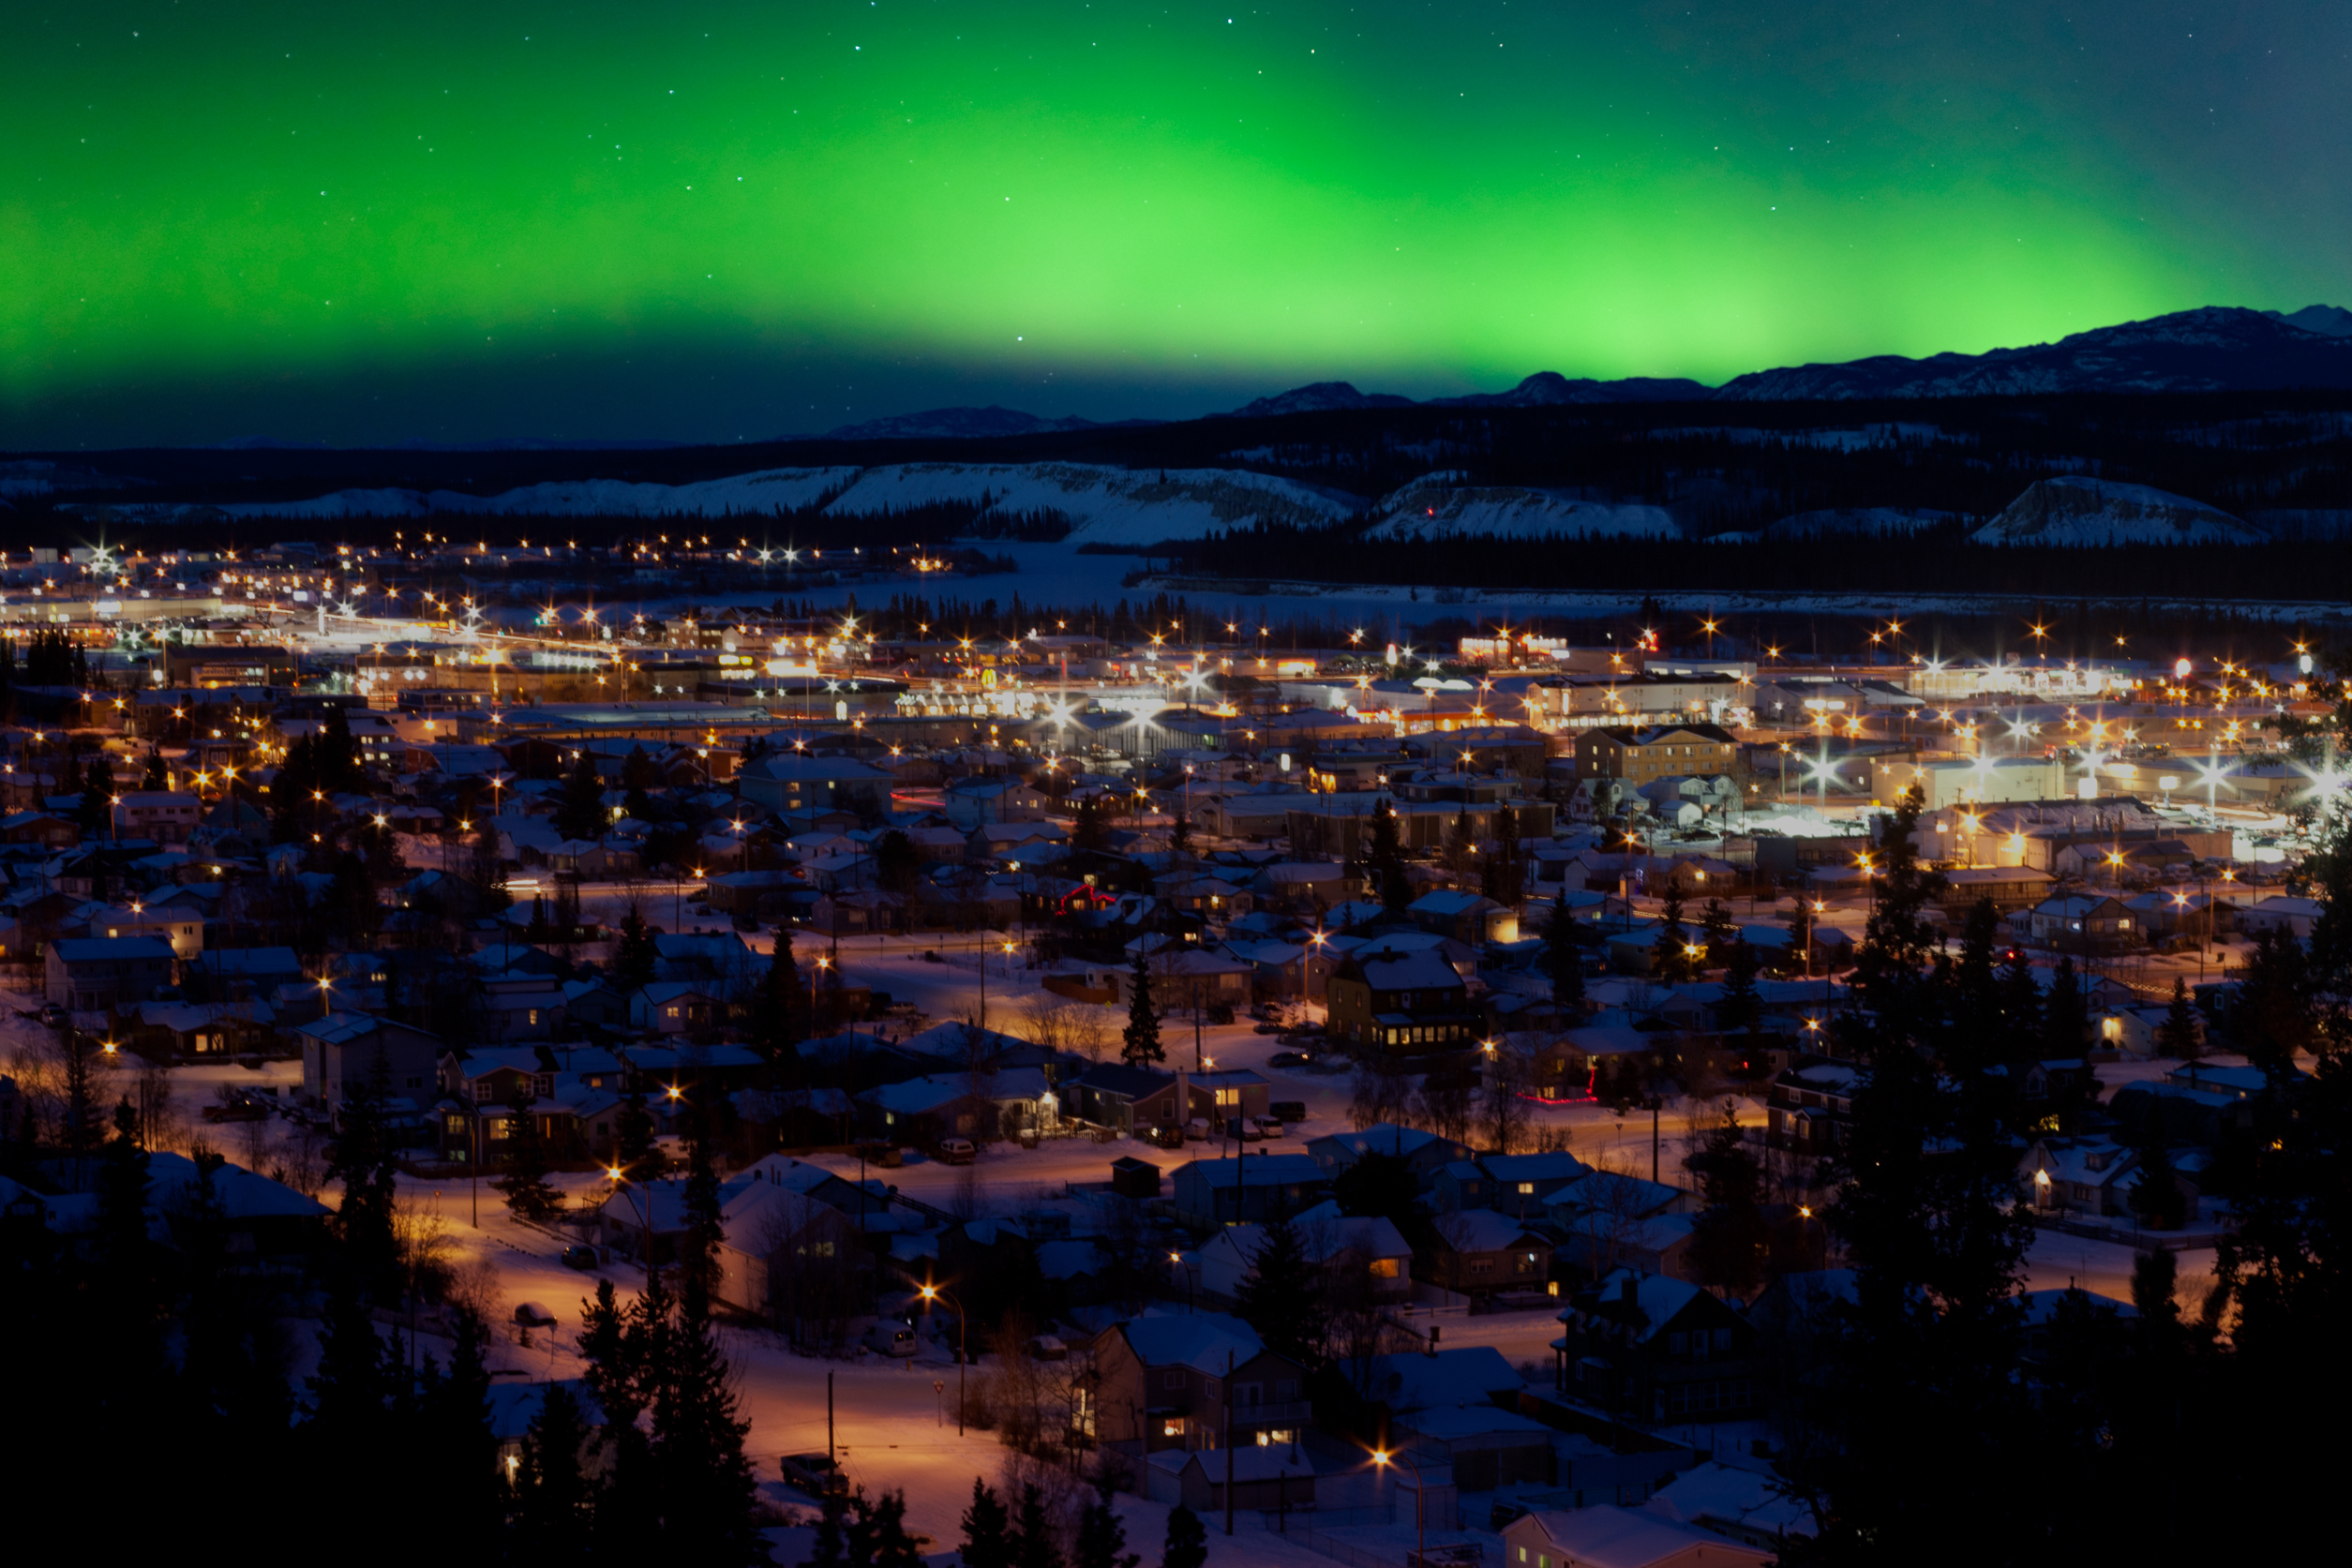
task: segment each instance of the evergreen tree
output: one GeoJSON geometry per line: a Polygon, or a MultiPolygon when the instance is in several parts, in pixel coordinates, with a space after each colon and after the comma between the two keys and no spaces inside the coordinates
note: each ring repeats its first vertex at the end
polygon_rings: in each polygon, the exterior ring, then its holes
{"type": "Polygon", "coordinates": [[[687,1320],[698,1323],[709,1316],[711,1293],[718,1279],[717,1248],[723,1238],[719,1183],[709,1145],[708,1112],[697,1105],[689,1120],[688,1172],[683,1198],[684,1226],[679,1244],[680,1303],[687,1320]]]}
{"type": "Polygon", "coordinates": [[[1670,984],[1685,981],[1695,978],[1695,965],[1687,950],[1691,944],[1683,922],[1684,902],[1679,881],[1670,877],[1664,893],[1654,953],[1655,971],[1660,981],[1670,984]]]}
{"type": "Polygon", "coordinates": [[[1761,1000],[1755,985],[1760,964],[1754,948],[1744,939],[1734,941],[1728,951],[1723,994],[1717,1009],[1723,1028],[1755,1031],[1761,1026],[1761,1000]]]}
{"type": "Polygon", "coordinates": [[[2188,994],[2184,978],[2176,977],[2172,995],[2165,1022],[2159,1026],[2156,1036],[2157,1054],[2195,1062],[2201,1053],[2201,1020],[2188,994]]]}
{"type": "Polygon", "coordinates": [[[1552,998],[1566,1016],[1579,1008],[1584,998],[1583,949],[1575,937],[1576,922],[1564,896],[1555,905],[1544,932],[1544,945],[1540,961],[1542,970],[1552,985],[1552,998]]]}
{"type": "Polygon", "coordinates": [[[1685,1157],[1685,1165],[1699,1179],[1705,1206],[1691,1221],[1690,1263],[1697,1282],[1728,1295],[1745,1297],[1760,1285],[1769,1229],[1762,1209],[1762,1172],[1757,1157],[1747,1147],[1732,1110],[1727,1105],[1723,1120],[1708,1136],[1703,1145],[1685,1157]]]}
{"type": "Polygon", "coordinates": [[[820,1502],[819,1516],[812,1553],[801,1568],[845,1568],[848,1561],[846,1519],[848,1500],[838,1489],[828,1488],[820,1502]]]}
{"type": "Polygon", "coordinates": [[[2061,954],[2054,967],[2051,985],[2044,1003],[2044,1051],[2049,1057],[2063,1058],[2081,1055],[2090,1029],[2087,1002],[2071,955],[2061,954]]]}
{"type": "Polygon", "coordinates": [[[151,747],[147,755],[145,769],[139,788],[148,792],[165,792],[171,788],[169,769],[157,748],[151,747]]]}
{"type": "Polygon", "coordinates": [[[652,1406],[652,1448],[664,1524],[663,1546],[680,1561],[726,1565],[750,1564],[765,1559],[753,1469],[743,1446],[750,1424],[742,1418],[729,1381],[729,1371],[705,1320],[680,1315],[656,1321],[652,1341],[657,1348],[658,1368],[652,1406]]]}
{"type": "Polygon", "coordinates": [[[1093,853],[1101,851],[1107,844],[1108,827],[1098,800],[1094,796],[1081,798],[1076,809],[1071,842],[1072,848],[1083,852],[1093,853]]]}
{"type": "Polygon", "coordinates": [[[1191,825],[1186,812],[1179,806],[1173,822],[1170,843],[1171,850],[1181,861],[1191,855],[1193,845],[1191,825]]]}
{"type": "Polygon", "coordinates": [[[1179,1503],[1170,1512],[1163,1546],[1161,1568],[1204,1568],[1207,1552],[1207,1539],[1206,1527],[1201,1517],[1187,1506],[1179,1503]]]}
{"type": "Polygon", "coordinates": [[[641,1082],[633,1074],[615,1116],[615,1161],[626,1180],[641,1182],[656,1174],[655,1128],[641,1082]]]}
{"type": "Polygon", "coordinates": [[[1128,1552],[1124,1527],[1112,1503],[1112,1489],[1106,1481],[1098,1484],[1091,1501],[1082,1507],[1071,1568],[1138,1568],[1141,1554],[1128,1552]]]}
{"type": "Polygon", "coordinates": [[[1706,963],[1711,967],[1718,967],[1727,963],[1731,948],[1738,939],[1738,934],[1730,911],[1718,898],[1710,897],[1702,912],[1701,928],[1706,953],[1706,963]]]}
{"type": "Polygon", "coordinates": [[[532,1110],[535,1100],[518,1081],[507,1102],[509,1130],[502,1158],[502,1173],[492,1185],[504,1193],[510,1211],[525,1218],[542,1219],[561,1206],[562,1195],[545,1179],[550,1167],[546,1142],[532,1110]]]}
{"type": "Polygon", "coordinates": [[[448,1526],[470,1539],[493,1539],[504,1522],[505,1486],[497,1463],[499,1441],[491,1424],[484,1326],[472,1311],[459,1309],[451,1361],[445,1369],[427,1354],[410,1396],[408,1453],[412,1471],[448,1526]]]}
{"type": "Polygon", "coordinates": [[[2185,1200],[2177,1184],[2177,1172],[2163,1133],[2162,1117],[2152,1113],[2143,1122],[2137,1146],[2140,1165],[2127,1197],[2134,1212],[2148,1229],[2159,1231],[2177,1229],[2185,1219],[2185,1200]]]}
{"type": "Polygon", "coordinates": [[[578,754],[572,771],[567,775],[552,818],[555,829],[567,840],[602,841],[609,821],[603,803],[604,788],[592,755],[585,748],[578,754]]]}
{"type": "Polygon", "coordinates": [[[963,1568],[1011,1568],[1009,1538],[1010,1516],[999,1495],[982,1480],[976,1476],[970,1503],[962,1518],[964,1539],[960,1555],[963,1568]]]}
{"type": "Polygon", "coordinates": [[[1953,973],[1952,1040],[1945,1054],[1955,1071],[1971,1072],[2008,1062],[2000,1049],[2002,1031],[2001,993],[1994,959],[1999,932],[1999,913],[1989,899],[1979,899],[1970,910],[1963,926],[1960,956],[1953,973]]]}
{"type": "Polygon", "coordinates": [[[798,967],[789,929],[778,926],[771,962],[753,998],[748,1032],[751,1042],[776,1064],[793,1055],[793,1048],[803,1038],[809,1012],[809,993],[798,967]]]}
{"type": "Polygon", "coordinates": [[[1465,808],[1459,811],[1449,827],[1441,851],[1443,862],[1447,872],[1458,885],[1477,863],[1477,842],[1465,808]]]}
{"type": "Polygon", "coordinates": [[[1063,1561],[1047,1515],[1041,1491],[1035,1482],[1025,1482],[1022,1486],[1015,1526],[1011,1538],[1013,1568],[1063,1568],[1063,1561]]]}
{"type": "Polygon", "coordinates": [[[622,767],[622,784],[624,791],[623,812],[627,816],[650,823],[658,818],[649,794],[650,789],[663,786],[667,782],[640,743],[633,747],[622,767]]]}
{"type": "Polygon", "coordinates": [[[104,754],[93,757],[82,776],[81,796],[77,808],[77,823],[85,841],[95,842],[107,834],[112,820],[112,798],[114,791],[111,767],[104,754]]]}
{"type": "Polygon", "coordinates": [[[1419,1203],[1419,1183],[1409,1162],[1393,1152],[1369,1147],[1333,1179],[1331,1197],[1348,1216],[1399,1217],[1412,1214],[1419,1203]]]}
{"type": "Polygon", "coordinates": [[[894,828],[886,831],[876,845],[874,856],[876,881],[882,889],[903,897],[911,893],[920,880],[922,867],[921,856],[905,831],[894,828]]]}
{"type": "Polygon", "coordinates": [[[652,981],[660,957],[655,938],[637,907],[632,903],[620,923],[611,966],[614,987],[622,996],[633,994],[652,981]]]}
{"type": "Polygon", "coordinates": [[[1251,1266],[1236,1290],[1236,1312],[1257,1329],[1266,1347],[1294,1361],[1308,1365],[1319,1317],[1319,1272],[1307,1254],[1304,1242],[1287,1211],[1281,1211],[1261,1229],[1251,1266]]]}
{"type": "Polygon", "coordinates": [[[541,1405],[525,1432],[515,1479],[515,1537],[518,1560],[533,1568],[563,1568],[590,1561],[597,1486],[591,1472],[599,1444],[577,1397],[564,1383],[547,1383],[541,1405]]]}
{"type": "Polygon", "coordinates": [[[1122,1034],[1121,1058],[1129,1067],[1148,1068],[1165,1059],[1158,1017],[1154,1009],[1146,954],[1139,946],[1130,980],[1131,998],[1129,1021],[1122,1034]]]}
{"type": "Polygon", "coordinates": [[[1385,796],[1375,802],[1371,814],[1367,866],[1376,897],[1392,912],[1402,912],[1412,902],[1411,887],[1406,874],[1398,814],[1385,796]]]}
{"type": "Polygon", "coordinates": [[[344,1247],[345,1260],[363,1291],[388,1301],[396,1298],[400,1287],[398,1250],[393,1228],[397,1162],[383,1111],[383,1073],[381,1063],[377,1070],[347,1083],[341,1130],[333,1143],[325,1179],[341,1185],[342,1191],[334,1224],[344,1247]]]}
{"type": "Polygon", "coordinates": [[[1790,937],[1790,951],[1792,959],[1809,974],[1812,966],[1815,926],[1814,910],[1801,894],[1795,902],[1788,921],[1790,937]]]}
{"type": "Polygon", "coordinates": [[[548,923],[546,901],[543,895],[534,894],[526,932],[526,942],[533,946],[544,946],[550,938],[551,933],[548,923]]]}
{"type": "Polygon", "coordinates": [[[2044,1032],[2042,993],[2030,963],[2021,948],[2012,948],[2000,972],[1999,988],[2000,1022],[2000,1061],[2016,1069],[2038,1054],[2044,1032]]]}
{"type": "Polygon", "coordinates": [[[846,1551],[850,1562],[874,1568],[921,1568],[922,1559],[904,1526],[905,1493],[887,1491],[869,1501],[861,1494],[852,1501],[857,1516],[848,1531],[846,1551]]]}

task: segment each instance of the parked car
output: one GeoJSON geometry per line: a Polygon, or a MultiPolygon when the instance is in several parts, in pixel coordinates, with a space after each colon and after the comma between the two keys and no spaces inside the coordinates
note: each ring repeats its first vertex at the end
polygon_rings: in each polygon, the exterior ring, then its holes
{"type": "Polygon", "coordinates": [[[846,1477],[831,1456],[821,1454],[783,1455],[780,1469],[786,1480],[816,1497],[846,1490],[846,1477]]]}
{"type": "Polygon", "coordinates": [[[1236,1116],[1228,1119],[1229,1135],[1244,1142],[1262,1141],[1267,1136],[1257,1118],[1236,1116]]]}
{"type": "Polygon", "coordinates": [[[903,1321],[885,1318],[876,1321],[867,1332],[863,1339],[867,1348],[886,1356],[912,1357],[916,1353],[917,1337],[914,1326],[903,1321]]]}
{"type": "Polygon", "coordinates": [[[976,1146],[970,1140],[962,1138],[948,1138],[940,1141],[936,1156],[941,1163],[954,1165],[971,1165],[978,1156],[976,1146]]]}
{"type": "Polygon", "coordinates": [[[578,1270],[586,1270],[595,1268],[601,1260],[595,1247],[584,1244],[576,1244],[564,1247],[560,1255],[560,1260],[564,1266],[578,1270]]]}
{"type": "Polygon", "coordinates": [[[1308,1066],[1312,1058],[1303,1053],[1293,1051],[1279,1051],[1268,1058],[1268,1066],[1278,1068],[1291,1068],[1308,1066]]]}
{"type": "Polygon", "coordinates": [[[1284,1123],[1303,1122],[1308,1117],[1304,1101],[1270,1101],[1268,1109],[1271,1116],[1284,1123]]]}
{"type": "Polygon", "coordinates": [[[1285,1136],[1286,1125],[1281,1118],[1269,1115],[1251,1119],[1260,1137],[1267,1139],[1280,1139],[1285,1136]]]}

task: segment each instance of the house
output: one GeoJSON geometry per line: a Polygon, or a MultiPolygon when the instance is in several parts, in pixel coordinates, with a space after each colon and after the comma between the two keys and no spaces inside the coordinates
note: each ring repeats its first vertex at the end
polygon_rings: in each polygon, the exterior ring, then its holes
{"type": "Polygon", "coordinates": [[[1116,1323],[1100,1333],[1084,1352],[1086,1365],[1073,1388],[1071,1420],[1074,1432],[1089,1442],[1137,1457],[1167,1450],[1187,1451],[1293,1443],[1311,1418],[1302,1366],[1267,1350],[1250,1323],[1225,1313],[1153,1314],[1116,1323]]]}
{"type": "Polygon", "coordinates": [[[1488,1209],[1463,1209],[1432,1217],[1411,1216],[1403,1228],[1413,1246],[1413,1277],[1464,1295],[1491,1295],[1503,1291],[1542,1291],[1549,1274],[1553,1248],[1552,1241],[1509,1217],[1488,1209]]]}
{"type": "Polygon", "coordinates": [[[1417,1465],[1449,1464],[1456,1487],[1462,1490],[1492,1490],[1498,1486],[1522,1484],[1550,1485],[1557,1479],[1553,1429],[1538,1420],[1465,1393],[1452,1400],[1394,1415],[1390,1427],[1390,1443],[1408,1452],[1417,1465]]]}
{"type": "Polygon", "coordinates": [[[1377,1047],[1396,1056],[1466,1048],[1479,1038],[1483,1019],[1469,1004],[1466,982],[1454,967],[1435,951],[1418,950],[1346,957],[1330,974],[1326,988],[1328,1034],[1360,1047],[1377,1047]]]}
{"type": "Polygon", "coordinates": [[[202,953],[187,964],[187,978],[191,990],[200,993],[202,999],[219,1002],[235,1002],[274,995],[279,987],[305,978],[301,961],[290,947],[212,948],[202,953]]]}
{"type": "Polygon", "coordinates": [[[1788,1069],[1776,1075],[1770,1089],[1767,1109],[1767,1140],[1775,1147],[1824,1153],[1843,1146],[1851,1119],[1853,1095],[1864,1077],[1863,1069],[1841,1062],[1820,1061],[1788,1069]]]}
{"type": "MultiPolygon", "coordinates": [[[[1291,1217],[1307,1258],[1331,1277],[1334,1289],[1326,1291],[1325,1300],[1356,1299],[1337,1277],[1353,1273],[1368,1283],[1367,1294],[1370,1300],[1399,1304],[1410,1300],[1412,1248],[1393,1221],[1382,1217],[1347,1217],[1334,1203],[1325,1201],[1291,1217]]],[[[1222,1302],[1236,1301],[1242,1281],[1247,1278],[1265,1242],[1265,1226],[1246,1223],[1221,1229],[1197,1250],[1197,1286],[1204,1298],[1222,1302]]]]}
{"type": "Polygon", "coordinates": [[[916,1078],[870,1089],[857,1096],[868,1125],[891,1142],[931,1148],[951,1136],[981,1142],[1012,1135],[1027,1127],[1051,1125],[1058,1118],[1059,1102],[1042,1071],[1033,1067],[982,1073],[960,1072],[916,1078]]]}
{"type": "Polygon", "coordinates": [[[1307,1142],[1306,1152],[1328,1175],[1334,1177],[1367,1153],[1381,1153],[1404,1159],[1417,1176],[1425,1179],[1446,1164],[1473,1158],[1468,1145],[1425,1130],[1383,1122],[1350,1131],[1325,1135],[1307,1142]]]}
{"type": "Polygon", "coordinates": [[[1576,748],[1577,779],[1619,779],[1639,785],[1670,777],[1693,774],[1722,775],[1734,771],[1737,742],[1732,735],[1715,724],[1666,724],[1644,728],[1599,726],[1578,733],[1576,748]]]}
{"type": "Polygon", "coordinates": [[[1017,779],[975,775],[957,780],[942,792],[941,809],[951,825],[967,832],[985,823],[1032,822],[1043,819],[1050,798],[1017,779]]]}
{"type": "Polygon", "coordinates": [[[1565,1332],[1554,1343],[1556,1382],[1560,1389],[1591,1404],[1648,1422],[1745,1420],[1759,1406],[1752,1362],[1758,1330],[1734,1307],[1695,1284],[1622,1266],[1576,1294],[1558,1316],[1565,1332]]]}
{"type": "Polygon", "coordinates": [[[2048,873],[2029,866],[2000,866],[1955,867],[1943,871],[1946,886],[1940,901],[1948,918],[1962,918],[1979,903],[1988,899],[2002,915],[2029,907],[2046,898],[2055,878],[2048,873]]]}
{"type": "Polygon", "coordinates": [[[115,835],[124,839],[147,839],[162,844],[185,844],[201,820],[202,807],[198,795],[159,791],[127,791],[114,798],[112,807],[115,835]]]}
{"type": "Polygon", "coordinates": [[[2240,928],[2249,933],[2278,931],[2298,940],[2307,939],[2323,910],[2321,903],[2315,899],[2280,894],[2265,898],[2240,912],[2238,921],[2240,928]]]}
{"type": "Polygon", "coordinates": [[[634,1027],[663,1036],[699,1034],[712,1029],[723,1015],[723,1004],[699,984],[681,980],[656,980],[629,997],[628,1023],[634,1027]]]}
{"type": "Polygon", "coordinates": [[[1627,1265],[1668,1277],[1684,1274],[1697,1194],[1622,1172],[1595,1169],[1580,1179],[1558,1189],[1545,1204],[1546,1218],[1566,1238],[1560,1255],[1593,1277],[1627,1265]]]}
{"type": "Polygon", "coordinates": [[[1181,1127],[1192,1119],[1190,1107],[1178,1112],[1178,1076],[1116,1063],[1097,1064],[1062,1086],[1064,1113],[1072,1119],[1132,1135],[1143,1129],[1181,1127]]]}
{"type": "Polygon", "coordinates": [[[2070,894],[2047,899],[2033,906],[2027,918],[2030,933],[2038,944],[2075,951],[2106,951],[2127,944],[2141,935],[2134,913],[2116,898],[2094,894],[2070,894]]]}
{"type": "Polygon", "coordinates": [[[1760,1550],[1780,1550],[1790,1536],[1813,1536],[1818,1531],[1810,1506],[1790,1495],[1777,1474],[1710,1462],[1701,1463],[1661,1488],[1643,1506],[1643,1510],[1760,1550]]]}
{"type": "Polygon", "coordinates": [[[1331,1175],[1315,1160],[1302,1154],[1244,1154],[1238,1157],[1195,1159],[1176,1169],[1172,1182],[1174,1214],[1180,1224],[1198,1230],[1270,1219],[1278,1212],[1298,1213],[1328,1196],[1331,1175]]]}
{"type": "Polygon", "coordinates": [[[2019,1165],[2019,1174],[2029,1185],[2035,1209],[2051,1213],[2075,1212],[2108,1217],[2131,1213],[2130,1188],[2139,1162],[2135,1154],[2110,1138],[2095,1136],[2070,1137],[2047,1136],[2035,1140],[2019,1165]]]}
{"type": "Polygon", "coordinates": [[[1545,1203],[1557,1192],[1583,1179],[1593,1169],[1566,1151],[1518,1155],[1487,1155],[1478,1163],[1491,1181],[1489,1202],[1470,1206],[1490,1207],[1523,1221],[1531,1216],[1543,1217],[1545,1203]]]}
{"type": "Polygon", "coordinates": [[[600,1475],[610,1463],[610,1448],[598,1439],[606,1425],[603,1410],[586,1381],[577,1379],[550,1381],[528,1381],[507,1379],[492,1381],[487,1392],[490,1429],[497,1442],[500,1474],[512,1476],[522,1461],[524,1440],[544,1409],[549,1389],[560,1387],[578,1405],[586,1433],[578,1457],[585,1474],[600,1475]]]}
{"type": "Polygon", "coordinates": [[[169,943],[175,957],[185,963],[202,952],[205,917],[202,911],[183,906],[142,905],[130,908],[110,907],[90,909],[84,918],[87,935],[113,939],[125,937],[158,937],[169,943]]]}
{"type": "Polygon", "coordinates": [[[1573,1511],[1542,1510],[1523,1515],[1503,1530],[1504,1568],[1760,1568],[1776,1561],[1776,1551],[1760,1548],[1680,1523],[1662,1513],[1601,1504],[1573,1511]]]}
{"type": "Polygon", "coordinates": [[[742,799],[780,813],[832,808],[852,813],[861,818],[877,817],[887,810],[894,775],[844,756],[818,756],[791,753],[767,755],[744,765],[738,779],[742,799]]]}
{"type": "Polygon", "coordinates": [[[118,1029],[127,1034],[127,1048],[151,1061],[188,1060],[267,1053],[275,1047],[274,1012],[265,1003],[223,1004],[148,1001],[116,1013],[118,1029]]]}
{"type": "Polygon", "coordinates": [[[0,817],[0,844],[37,844],[51,848],[69,848],[79,844],[80,828],[68,817],[40,811],[20,811],[0,817]]]}
{"type": "Polygon", "coordinates": [[[44,955],[44,993],[49,1002],[72,1011],[110,1011],[119,1003],[144,1002],[173,982],[176,962],[171,945],[160,937],[65,938],[49,943],[44,955]]]}
{"type": "Polygon", "coordinates": [[[1471,891],[1441,889],[1422,896],[1408,905],[1406,913],[1422,930],[1476,947],[1490,941],[1509,942],[1519,939],[1518,916],[1502,904],[1471,891]]]}
{"type": "Polygon", "coordinates": [[[372,1089],[383,1099],[406,1099],[421,1105],[432,1095],[438,1066],[447,1047],[439,1036],[376,1016],[337,1011],[292,1029],[300,1044],[303,1064],[302,1095],[306,1101],[337,1111],[354,1092],[372,1089]]]}
{"type": "Polygon", "coordinates": [[[720,1275],[713,1291],[719,1300],[745,1313],[793,1328],[795,1339],[805,1338],[814,1320],[844,1321],[870,1296],[873,1255],[863,1245],[858,1220],[812,1193],[837,1180],[821,1169],[771,1155],[741,1173],[722,1199],[721,1237],[714,1255],[720,1275]]]}

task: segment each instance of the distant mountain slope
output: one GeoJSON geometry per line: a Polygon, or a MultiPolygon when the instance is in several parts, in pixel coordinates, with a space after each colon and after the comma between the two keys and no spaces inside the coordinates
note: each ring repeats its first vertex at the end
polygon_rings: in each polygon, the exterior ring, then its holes
{"type": "Polygon", "coordinates": [[[2034,483],[1995,519],[1971,536],[1976,543],[2080,546],[2143,544],[2258,543],[2265,535],[2235,517],[2195,501],[2151,487],[2077,477],[2061,477],[2034,483]]]}
{"type": "Polygon", "coordinates": [[[2289,314],[2267,310],[2263,314],[2312,332],[2332,336],[2352,336],[2352,310],[2326,305],[2314,305],[2289,314]]]}
{"type": "Polygon", "coordinates": [[[2352,385],[2352,339],[2307,330],[2269,313],[2234,307],[2207,307],[2074,335],[2055,344],[1997,350],[1979,355],[1947,353],[1918,360],[1888,356],[1752,373],[1727,382],[1715,396],[1727,400],[1847,399],[2092,392],[2170,392],[2352,385]]]}
{"type": "MultiPolygon", "coordinates": [[[[1073,416],[1047,418],[993,405],[985,407],[952,407],[888,417],[840,426],[826,432],[826,438],[838,440],[970,439],[1051,433],[1104,427],[1104,423],[1073,416]]],[[[1161,422],[1148,420],[1110,421],[1113,426],[1144,426],[1161,422]]]]}
{"type": "Polygon", "coordinates": [[[1629,378],[1609,381],[1566,378],[1556,372],[1543,371],[1528,377],[1507,393],[1476,394],[1429,399],[1429,406],[1496,406],[1508,407],[1556,406],[1617,402],[1648,402],[1706,399],[1714,391],[1702,383],[1681,378],[1629,378]]]}
{"type": "Polygon", "coordinates": [[[1373,524],[1363,536],[1368,539],[1399,539],[1439,533],[1524,535],[1580,535],[1677,538],[1682,532],[1665,508],[1648,504],[1595,502],[1545,489],[1511,486],[1458,486],[1446,476],[1432,476],[1384,496],[1372,508],[1373,524]]]}
{"type": "Polygon", "coordinates": [[[1222,417],[1263,417],[1310,411],[1415,406],[1415,400],[1399,395],[1361,393],[1350,383],[1341,381],[1311,383],[1254,400],[1222,417]]]}

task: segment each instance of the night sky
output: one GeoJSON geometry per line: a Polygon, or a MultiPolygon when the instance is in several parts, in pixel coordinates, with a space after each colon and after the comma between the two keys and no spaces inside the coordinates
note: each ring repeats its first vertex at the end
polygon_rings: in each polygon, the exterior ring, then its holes
{"type": "Polygon", "coordinates": [[[2201,304],[2352,304],[2352,5],[2329,3],[2150,4],[1296,4],[1257,8],[970,0],[568,5],[17,1],[0,116],[0,446],[200,442],[247,435],[355,442],[524,436],[753,440],[931,406],[995,401],[1045,414],[1188,416],[1319,378],[1419,396],[1505,387],[1531,372],[1723,378],[1780,363],[2015,344],[2201,304]]]}

